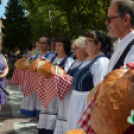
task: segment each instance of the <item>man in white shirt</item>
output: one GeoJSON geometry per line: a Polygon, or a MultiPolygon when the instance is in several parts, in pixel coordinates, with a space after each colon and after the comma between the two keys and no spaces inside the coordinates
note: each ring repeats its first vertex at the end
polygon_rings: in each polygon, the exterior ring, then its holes
{"type": "Polygon", "coordinates": [[[105,23],[107,26],[110,35],[115,37],[119,37],[119,38],[114,44],[114,53],[111,58],[109,64],[108,69],[108,73],[115,69],[120,68],[120,67],[125,65],[130,62],[134,62],[134,30],[133,32],[134,26],[134,2],[133,2],[130,0],[112,0],[111,3],[110,8],[109,6],[108,12],[107,19],[105,23]]]}

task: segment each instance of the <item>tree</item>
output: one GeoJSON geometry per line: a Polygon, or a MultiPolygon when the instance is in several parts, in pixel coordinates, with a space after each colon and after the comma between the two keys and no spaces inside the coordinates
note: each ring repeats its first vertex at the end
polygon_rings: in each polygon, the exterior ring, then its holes
{"type": "Polygon", "coordinates": [[[109,0],[37,0],[22,0],[23,3],[26,9],[29,13],[29,15],[32,27],[33,38],[38,38],[42,35],[46,35],[52,37],[54,37],[60,35],[65,35],[69,37],[70,39],[75,38],[76,38],[84,33],[83,32],[87,30],[88,29],[95,30],[95,29],[99,30],[103,30],[104,32],[108,31],[106,29],[105,22],[107,14],[107,10],[109,6],[109,0]]]}
{"type": "Polygon", "coordinates": [[[4,32],[5,36],[3,40],[4,40],[4,46],[10,48],[15,48],[13,47],[17,46],[22,49],[23,48],[30,47],[31,43],[31,30],[28,18],[25,16],[25,12],[22,6],[20,1],[18,0],[9,0],[7,4],[5,13],[6,19],[3,20],[3,24],[5,27],[5,29],[3,29],[3,34],[4,32]]]}

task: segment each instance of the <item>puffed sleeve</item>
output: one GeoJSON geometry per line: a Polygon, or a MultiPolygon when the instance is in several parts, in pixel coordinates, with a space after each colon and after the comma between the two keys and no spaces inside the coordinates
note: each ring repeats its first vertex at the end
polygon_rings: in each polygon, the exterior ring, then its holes
{"type": "Polygon", "coordinates": [[[51,61],[53,57],[55,57],[56,54],[55,53],[51,53],[51,55],[50,53],[47,59],[50,61],[51,61]]]}
{"type": "Polygon", "coordinates": [[[108,62],[109,62],[108,58],[104,57],[99,59],[91,66],[91,71],[93,75],[93,80],[94,86],[101,82],[104,78],[107,72],[108,62]]]}
{"type": "Polygon", "coordinates": [[[66,73],[68,71],[71,65],[74,61],[75,60],[71,57],[69,57],[66,62],[65,65],[64,69],[66,73]]]}

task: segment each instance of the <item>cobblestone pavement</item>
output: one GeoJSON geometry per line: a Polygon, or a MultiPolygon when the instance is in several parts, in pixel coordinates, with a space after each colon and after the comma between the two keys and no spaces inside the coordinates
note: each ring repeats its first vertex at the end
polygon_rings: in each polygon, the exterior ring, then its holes
{"type": "Polygon", "coordinates": [[[8,92],[9,90],[10,95],[8,97],[7,104],[2,106],[2,109],[0,113],[0,121],[3,125],[0,128],[0,134],[37,134],[37,125],[36,118],[30,118],[20,115],[19,113],[21,101],[22,101],[23,97],[19,92],[18,89],[9,83],[7,87],[8,92]]]}

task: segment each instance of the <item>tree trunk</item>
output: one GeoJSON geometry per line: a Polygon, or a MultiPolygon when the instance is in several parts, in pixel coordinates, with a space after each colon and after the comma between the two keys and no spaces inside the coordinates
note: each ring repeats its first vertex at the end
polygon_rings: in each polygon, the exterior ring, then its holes
{"type": "Polygon", "coordinates": [[[71,16],[69,11],[66,12],[67,18],[67,20],[69,28],[71,39],[73,36],[71,23],[71,18],[70,20],[71,16]]]}
{"type": "Polygon", "coordinates": [[[71,39],[73,37],[72,30],[71,22],[70,17],[69,13],[67,18],[69,19],[67,19],[69,27],[71,39]]]}

